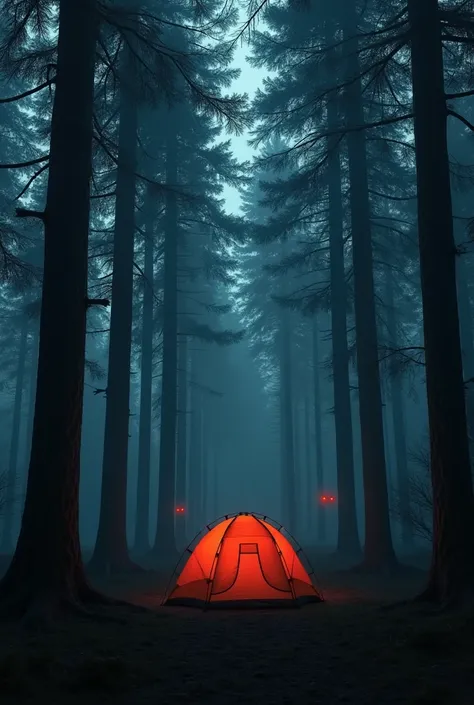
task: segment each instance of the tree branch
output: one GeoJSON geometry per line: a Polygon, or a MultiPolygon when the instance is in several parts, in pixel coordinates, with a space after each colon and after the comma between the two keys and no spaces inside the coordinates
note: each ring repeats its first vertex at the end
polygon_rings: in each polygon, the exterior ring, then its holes
{"type": "Polygon", "coordinates": [[[19,200],[26,192],[30,186],[43,172],[49,168],[49,162],[45,164],[30,178],[25,186],[19,194],[15,197],[14,201],[19,200]]]}
{"type": "Polygon", "coordinates": [[[92,299],[88,297],[87,296],[85,300],[86,304],[86,307],[89,308],[93,306],[98,306],[107,307],[111,304],[109,299],[92,299]]]}
{"type": "Polygon", "coordinates": [[[472,90],[462,92],[449,94],[445,94],[445,98],[448,100],[451,99],[455,99],[467,97],[474,95],[474,89],[472,90]]]}
{"type": "Polygon", "coordinates": [[[467,127],[472,131],[474,132],[474,125],[470,122],[464,117],[455,111],[451,109],[447,109],[447,114],[458,119],[460,121],[467,127]]]}
{"type": "Polygon", "coordinates": [[[20,163],[4,164],[0,164],[0,169],[15,169],[22,168],[49,161],[49,154],[42,157],[26,162],[20,163]]]}
{"type": "Polygon", "coordinates": [[[56,80],[57,79],[53,78],[34,88],[24,92],[24,93],[14,96],[8,98],[4,98],[0,99],[0,104],[11,103],[25,98],[36,93],[53,84],[55,84],[56,80]]]}
{"type": "Polygon", "coordinates": [[[18,218],[34,217],[39,219],[44,222],[46,215],[44,211],[39,211],[31,210],[23,208],[18,208],[15,213],[18,218]]]}

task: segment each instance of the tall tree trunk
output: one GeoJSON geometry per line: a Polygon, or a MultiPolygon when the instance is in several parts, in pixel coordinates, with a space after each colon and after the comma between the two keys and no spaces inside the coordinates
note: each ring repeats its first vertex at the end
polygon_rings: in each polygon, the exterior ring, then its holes
{"type": "Polygon", "coordinates": [[[313,320],[312,331],[313,383],[313,392],[315,435],[316,463],[316,484],[318,496],[317,531],[317,537],[319,542],[325,542],[327,533],[326,528],[326,517],[325,510],[318,500],[325,491],[324,486],[324,470],[323,459],[322,436],[321,402],[320,379],[320,368],[319,335],[318,318],[316,314],[313,320]]]}
{"type": "Polygon", "coordinates": [[[30,359],[28,388],[27,415],[25,438],[25,446],[21,464],[22,468],[21,485],[21,490],[19,499],[20,503],[20,507],[19,516],[22,516],[27,487],[28,477],[28,468],[31,452],[36,395],[38,362],[39,344],[39,321],[34,320],[32,325],[30,353],[30,359]]]}
{"type": "MultiPolygon", "coordinates": [[[[177,195],[170,189],[166,196],[164,262],[163,329],[163,353],[160,440],[158,514],[155,541],[153,549],[154,555],[167,561],[176,557],[177,553],[175,535],[175,497],[177,404],[178,312],[177,308],[178,290],[178,218],[177,195]]],[[[178,185],[178,143],[176,131],[171,126],[166,147],[166,184],[172,188],[178,185]]]]}
{"type": "MultiPolygon", "coordinates": [[[[344,235],[343,223],[344,219],[342,193],[342,179],[340,159],[340,138],[337,134],[328,138],[328,178],[329,226],[331,301],[331,326],[333,382],[338,504],[337,550],[343,556],[359,556],[361,552],[357,516],[355,485],[353,432],[349,370],[349,355],[347,337],[347,316],[348,298],[345,268],[344,235]]],[[[327,103],[327,123],[330,130],[337,129],[340,123],[340,99],[338,95],[329,95],[327,103]]],[[[327,22],[327,46],[334,45],[334,22],[327,22]]],[[[330,63],[327,70],[333,73],[335,68],[330,63]]]]}
{"type": "Polygon", "coordinates": [[[388,390],[383,381],[382,383],[381,391],[382,393],[382,415],[384,434],[384,440],[385,456],[387,480],[389,503],[390,508],[393,497],[394,485],[394,479],[392,469],[392,458],[391,443],[389,421],[389,407],[390,405],[388,395],[388,390]]]}
{"type": "MultiPolygon", "coordinates": [[[[30,458],[33,430],[33,426],[35,407],[38,363],[39,341],[39,323],[35,320],[32,326],[31,337],[30,360],[28,391],[27,421],[26,432],[25,467],[27,467],[30,458]]],[[[25,471],[24,483],[23,487],[24,493],[26,493],[27,477],[27,472],[25,471]]]]}
{"type": "Polygon", "coordinates": [[[304,431],[305,453],[305,485],[306,492],[305,503],[306,525],[306,530],[309,536],[311,535],[314,503],[315,503],[315,499],[313,495],[312,458],[311,450],[310,415],[310,398],[306,395],[304,399],[304,431]]]}
{"type": "Polygon", "coordinates": [[[209,486],[209,414],[209,407],[207,402],[203,407],[202,428],[202,483],[201,506],[201,515],[204,523],[207,524],[209,520],[208,514],[209,496],[208,498],[209,486]]]}
{"type": "Polygon", "coordinates": [[[142,308],[141,366],[140,371],[140,398],[139,431],[138,468],[135,533],[135,552],[142,555],[148,552],[150,548],[149,534],[150,512],[150,475],[151,453],[152,419],[153,354],[154,264],[153,219],[152,195],[148,192],[147,197],[144,230],[145,237],[144,260],[144,274],[142,308]]]}
{"type": "Polygon", "coordinates": [[[301,526],[300,514],[302,497],[301,494],[302,484],[301,480],[303,464],[302,461],[302,454],[299,411],[299,406],[297,398],[294,398],[292,406],[293,440],[294,454],[295,489],[295,525],[294,529],[295,535],[299,533],[301,526]]]}
{"type": "Polygon", "coordinates": [[[130,405],[130,376],[133,305],[133,273],[135,228],[136,154],[138,113],[133,84],[132,58],[128,50],[123,50],[122,56],[120,98],[119,144],[115,210],[112,289],[112,303],[110,325],[107,390],[100,513],[98,532],[94,553],[89,565],[94,572],[119,573],[133,568],[128,551],[126,527],[128,456],[130,405]]]}
{"type": "Polygon", "coordinates": [[[26,498],[20,534],[13,560],[0,585],[0,596],[9,615],[15,611],[39,619],[52,616],[57,609],[76,608],[79,601],[94,597],[85,580],[79,540],[78,509],[81,434],[84,382],[90,180],[91,171],[95,49],[97,30],[96,4],[91,0],[84,0],[79,4],[61,0],[59,7],[59,30],[55,90],[51,128],[49,171],[45,215],[45,245],[37,389],[32,445],[26,498]],[[62,323],[58,336],[58,321],[62,323]]]}
{"type": "Polygon", "coordinates": [[[28,320],[25,316],[21,322],[17,364],[12,425],[12,432],[10,442],[9,463],[6,477],[5,502],[0,553],[9,555],[13,549],[13,527],[14,509],[17,499],[16,494],[18,485],[17,476],[22,404],[27,350],[28,328],[28,320]]]}
{"type": "Polygon", "coordinates": [[[190,400],[190,424],[189,455],[189,521],[191,528],[190,536],[192,536],[201,529],[202,518],[200,515],[202,487],[202,402],[201,398],[202,394],[198,384],[198,371],[197,354],[194,350],[191,355],[190,400]]]}
{"type": "Polygon", "coordinates": [[[292,410],[293,387],[292,378],[291,329],[288,311],[283,310],[281,314],[280,341],[280,418],[282,437],[282,482],[283,520],[291,534],[295,529],[296,521],[295,490],[295,470],[294,447],[293,417],[292,410]]]}
{"type": "Polygon", "coordinates": [[[469,292],[469,272],[463,255],[459,255],[456,261],[458,302],[460,323],[460,330],[463,365],[463,373],[466,384],[466,409],[470,440],[470,444],[471,454],[474,447],[474,334],[472,316],[472,309],[469,292]]]}
{"type": "Polygon", "coordinates": [[[213,455],[213,499],[212,504],[213,508],[212,513],[212,521],[217,519],[219,515],[219,468],[218,455],[216,450],[214,446],[213,455]]]}
{"type": "Polygon", "coordinates": [[[365,510],[365,528],[364,567],[370,570],[391,569],[396,563],[391,534],[385,457],[375,301],[367,159],[364,126],[364,117],[357,35],[357,18],[354,0],[345,3],[342,15],[348,70],[348,77],[351,81],[347,89],[344,102],[347,127],[352,130],[347,137],[350,185],[350,204],[351,216],[357,363],[359,394],[359,412],[361,432],[365,510]]]}
{"type": "MultiPolygon", "coordinates": [[[[410,508],[410,495],[406,437],[405,428],[405,410],[403,400],[403,381],[394,357],[392,355],[390,366],[390,387],[392,422],[395,456],[397,485],[397,497],[400,513],[402,544],[407,549],[412,548],[414,536],[410,508]]],[[[386,270],[386,288],[387,324],[389,339],[388,343],[390,348],[397,349],[398,345],[398,324],[394,296],[393,269],[389,261],[386,270]]]]}
{"type": "MultiPolygon", "coordinates": [[[[184,513],[176,516],[176,541],[179,548],[186,544],[186,525],[189,508],[187,500],[186,486],[187,474],[187,446],[188,434],[187,430],[188,400],[188,343],[186,333],[182,329],[178,343],[178,398],[176,468],[176,507],[184,507],[184,513]]],[[[182,307],[184,297],[180,297],[182,307]]],[[[180,307],[181,316],[184,312],[180,307]]]]}
{"type": "MultiPolygon", "coordinates": [[[[343,555],[358,556],[361,552],[357,519],[354,470],[354,455],[349,370],[349,355],[347,339],[347,289],[344,254],[343,217],[340,156],[337,139],[332,136],[329,140],[328,178],[329,218],[331,297],[331,319],[334,404],[338,499],[338,527],[337,550],[343,555]]],[[[338,112],[336,98],[331,98],[327,105],[329,128],[338,124],[338,112]]]]}
{"type": "Polygon", "coordinates": [[[469,592],[471,598],[474,587],[474,503],[469,454],[456,283],[456,272],[447,135],[447,120],[440,16],[438,0],[408,0],[408,10],[411,29],[411,46],[414,116],[418,195],[418,219],[427,389],[433,499],[433,551],[431,568],[425,597],[433,599],[456,599],[469,592]]]}
{"type": "Polygon", "coordinates": [[[283,525],[287,522],[287,511],[286,482],[286,473],[285,434],[285,410],[283,384],[283,365],[282,352],[280,343],[279,366],[278,415],[279,423],[279,452],[280,474],[280,520],[283,525]]]}
{"type": "MultiPolygon", "coordinates": [[[[474,331],[472,306],[469,288],[470,272],[472,265],[472,254],[464,252],[465,230],[465,220],[453,219],[453,234],[459,255],[456,259],[456,271],[458,306],[463,367],[463,371],[465,383],[466,409],[469,434],[469,445],[471,459],[474,449],[474,331]]],[[[466,203],[465,192],[456,190],[451,179],[452,207],[455,215],[465,218],[469,217],[469,210],[470,202],[466,203]]]]}

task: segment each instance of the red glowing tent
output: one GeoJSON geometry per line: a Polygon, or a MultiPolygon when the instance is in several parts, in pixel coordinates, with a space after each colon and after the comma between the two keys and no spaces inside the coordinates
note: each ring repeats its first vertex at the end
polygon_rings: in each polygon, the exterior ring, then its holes
{"type": "Polygon", "coordinates": [[[314,585],[300,558],[302,551],[292,538],[282,535],[283,527],[264,516],[248,513],[239,514],[225,517],[216,524],[207,526],[207,532],[192,543],[185,553],[190,554],[172,590],[165,597],[163,604],[209,608],[297,606],[310,602],[321,602],[323,598],[314,585]]]}

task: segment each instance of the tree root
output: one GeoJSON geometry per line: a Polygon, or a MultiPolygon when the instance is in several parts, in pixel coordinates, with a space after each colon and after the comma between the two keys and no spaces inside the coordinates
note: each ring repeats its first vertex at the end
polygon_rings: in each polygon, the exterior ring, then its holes
{"type": "Polygon", "coordinates": [[[78,600],[71,596],[67,596],[62,593],[55,594],[51,592],[46,594],[42,593],[35,594],[26,592],[19,596],[6,598],[0,606],[0,619],[8,621],[18,621],[23,627],[33,631],[44,631],[50,629],[54,624],[68,616],[78,617],[82,619],[95,619],[96,615],[91,612],[78,600]]]}
{"type": "Polygon", "coordinates": [[[450,595],[441,595],[434,585],[429,584],[428,587],[415,597],[413,602],[419,604],[430,605],[436,613],[441,613],[462,610],[466,608],[472,609],[474,602],[474,587],[462,589],[462,588],[450,595]]]}
{"type": "Polygon", "coordinates": [[[429,586],[426,588],[414,598],[414,603],[428,603],[437,602],[437,597],[435,591],[432,587],[433,586],[429,586]]]}
{"type": "Polygon", "coordinates": [[[98,591],[86,584],[86,585],[80,592],[81,599],[85,604],[89,604],[101,607],[122,608],[132,612],[149,614],[152,611],[143,605],[138,605],[129,601],[109,596],[98,591]]]}
{"type": "Polygon", "coordinates": [[[129,613],[144,614],[151,614],[151,610],[143,606],[102,594],[84,582],[74,591],[67,591],[63,589],[43,591],[24,590],[14,596],[6,585],[0,591],[0,620],[11,621],[18,620],[22,627],[35,631],[43,631],[51,629],[56,623],[70,617],[101,623],[108,623],[127,624],[126,615],[120,616],[107,611],[103,612],[99,608],[106,608],[119,609],[129,613]]]}
{"type": "Polygon", "coordinates": [[[43,631],[49,628],[59,620],[69,616],[82,618],[80,619],[92,618],[92,614],[79,602],[72,598],[49,595],[45,596],[32,597],[27,606],[21,621],[21,625],[25,628],[34,631],[43,631]]]}
{"type": "Polygon", "coordinates": [[[384,611],[401,608],[406,608],[417,609],[424,614],[434,616],[445,613],[466,609],[472,610],[474,603],[474,589],[462,591],[458,594],[448,597],[442,598],[433,586],[430,585],[413,598],[399,601],[380,606],[380,609],[384,611]]]}

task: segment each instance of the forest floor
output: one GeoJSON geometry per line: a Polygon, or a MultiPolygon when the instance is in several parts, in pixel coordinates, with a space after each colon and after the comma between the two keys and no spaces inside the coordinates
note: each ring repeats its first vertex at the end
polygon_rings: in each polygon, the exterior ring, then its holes
{"type": "MultiPolygon", "coordinates": [[[[121,620],[104,624],[72,619],[59,623],[46,633],[32,633],[11,625],[0,625],[0,703],[23,704],[37,702],[52,705],[139,705],[147,703],[165,705],[258,705],[395,705],[472,705],[474,701],[474,612],[454,613],[436,611],[416,603],[394,606],[392,602],[415,596],[426,578],[422,570],[406,570],[397,578],[377,579],[337,569],[328,556],[320,556],[317,576],[327,602],[296,610],[203,612],[198,610],[159,607],[167,580],[155,574],[147,574],[138,581],[118,580],[99,586],[106,592],[152,608],[150,612],[134,613],[116,608],[110,612],[121,620]]],[[[312,556],[313,564],[318,565],[318,556],[312,556]]]]}

